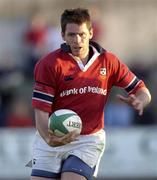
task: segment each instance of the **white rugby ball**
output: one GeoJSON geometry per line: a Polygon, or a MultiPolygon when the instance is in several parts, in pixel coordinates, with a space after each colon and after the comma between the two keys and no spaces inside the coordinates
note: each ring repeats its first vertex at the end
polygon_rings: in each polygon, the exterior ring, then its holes
{"type": "Polygon", "coordinates": [[[48,126],[49,130],[53,132],[56,136],[62,136],[70,132],[76,130],[74,131],[79,135],[82,129],[82,123],[81,119],[76,112],[73,111],[68,109],[61,109],[56,111],[49,117],[48,126]]]}

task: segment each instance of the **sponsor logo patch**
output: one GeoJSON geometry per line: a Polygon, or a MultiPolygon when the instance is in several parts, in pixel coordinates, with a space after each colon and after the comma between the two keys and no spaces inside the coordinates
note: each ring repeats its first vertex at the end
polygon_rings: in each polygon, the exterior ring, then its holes
{"type": "Polygon", "coordinates": [[[65,81],[69,81],[74,79],[70,74],[69,76],[65,76],[64,79],[65,81]]]}

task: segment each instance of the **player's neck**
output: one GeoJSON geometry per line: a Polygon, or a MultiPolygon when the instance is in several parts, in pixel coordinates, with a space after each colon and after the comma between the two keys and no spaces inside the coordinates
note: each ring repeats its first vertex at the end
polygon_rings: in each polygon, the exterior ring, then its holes
{"type": "Polygon", "coordinates": [[[86,57],[81,59],[81,62],[82,60],[83,65],[86,65],[89,59],[89,52],[86,57]]]}
{"type": "Polygon", "coordinates": [[[87,55],[82,61],[82,62],[85,66],[87,64],[90,59],[91,59],[94,53],[93,50],[93,49],[90,45],[89,50],[87,55]]]}
{"type": "Polygon", "coordinates": [[[78,60],[81,60],[84,66],[85,65],[86,65],[89,60],[90,60],[93,55],[93,51],[92,47],[89,47],[89,49],[86,56],[82,58],[80,57],[79,56],[78,60]]]}

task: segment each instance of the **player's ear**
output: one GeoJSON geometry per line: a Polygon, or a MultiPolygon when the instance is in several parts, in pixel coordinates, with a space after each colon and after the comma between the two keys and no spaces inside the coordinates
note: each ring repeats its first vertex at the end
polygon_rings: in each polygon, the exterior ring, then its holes
{"type": "Polygon", "coordinates": [[[90,35],[90,39],[92,39],[93,35],[93,29],[92,27],[89,31],[90,35]]]}
{"type": "Polygon", "coordinates": [[[62,39],[65,41],[65,33],[61,32],[62,39]]]}

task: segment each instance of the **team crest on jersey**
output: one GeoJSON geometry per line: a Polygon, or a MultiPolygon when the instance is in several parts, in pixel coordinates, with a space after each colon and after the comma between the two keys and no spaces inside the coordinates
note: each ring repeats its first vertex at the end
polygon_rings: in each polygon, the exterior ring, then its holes
{"type": "Polygon", "coordinates": [[[100,68],[100,75],[105,76],[106,76],[106,68],[100,68]]]}
{"type": "Polygon", "coordinates": [[[100,68],[100,75],[101,79],[105,79],[106,77],[106,68],[100,68]]]}

